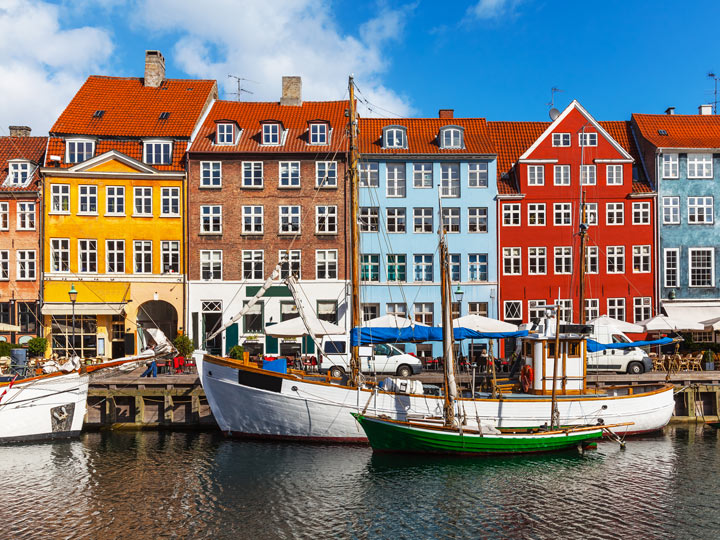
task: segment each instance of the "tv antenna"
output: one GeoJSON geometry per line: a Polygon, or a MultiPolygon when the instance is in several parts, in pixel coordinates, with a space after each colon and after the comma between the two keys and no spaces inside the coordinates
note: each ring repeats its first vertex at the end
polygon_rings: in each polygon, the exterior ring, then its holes
{"type": "Polygon", "coordinates": [[[564,91],[556,87],[551,87],[551,101],[546,104],[551,107],[549,113],[551,120],[554,121],[560,115],[560,111],[554,106],[554,101],[555,93],[564,91]]]}
{"type": "Polygon", "coordinates": [[[228,78],[232,78],[236,80],[237,84],[237,92],[230,93],[230,95],[235,95],[237,101],[241,101],[240,100],[242,93],[254,94],[253,92],[246,89],[242,88],[242,81],[252,82],[253,84],[258,82],[249,79],[243,78],[233,75],[228,75],[228,78]]]}
{"type": "Polygon", "coordinates": [[[714,83],[714,99],[712,103],[713,107],[713,114],[717,114],[718,94],[718,81],[720,78],[719,76],[718,78],[714,72],[708,72],[707,76],[712,79],[713,79],[714,83]]]}

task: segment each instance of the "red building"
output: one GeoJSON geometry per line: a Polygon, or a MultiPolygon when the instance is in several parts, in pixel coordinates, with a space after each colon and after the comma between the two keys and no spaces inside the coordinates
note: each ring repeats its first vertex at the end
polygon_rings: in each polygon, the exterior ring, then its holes
{"type": "Polygon", "coordinates": [[[643,170],[629,122],[597,122],[577,101],[573,101],[552,123],[534,122],[490,122],[498,153],[499,279],[499,313],[503,319],[514,323],[527,322],[543,315],[541,305],[558,301],[563,305],[561,319],[579,323],[581,309],[585,310],[587,321],[603,314],[635,323],[653,316],[654,301],[654,194],[643,170]],[[586,270],[584,307],[580,305],[579,254],[580,245],[581,197],[584,192],[586,203],[586,270]]]}

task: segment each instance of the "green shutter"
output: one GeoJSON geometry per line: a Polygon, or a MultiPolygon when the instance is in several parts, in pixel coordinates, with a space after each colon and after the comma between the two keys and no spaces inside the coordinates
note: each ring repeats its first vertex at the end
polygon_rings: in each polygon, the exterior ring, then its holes
{"type": "Polygon", "coordinates": [[[199,330],[198,313],[194,311],[191,315],[192,321],[192,327],[193,345],[195,349],[199,349],[199,339],[198,341],[199,334],[199,330]]]}
{"type": "Polygon", "coordinates": [[[226,354],[229,354],[230,349],[238,344],[238,338],[239,332],[237,323],[230,325],[226,330],[226,354]]]}
{"type": "Polygon", "coordinates": [[[311,336],[303,336],[302,343],[302,350],[303,354],[315,354],[315,344],[311,336]]]}
{"type": "Polygon", "coordinates": [[[276,355],[279,353],[278,340],[276,337],[266,336],[265,341],[265,354],[270,355],[276,355]]]}

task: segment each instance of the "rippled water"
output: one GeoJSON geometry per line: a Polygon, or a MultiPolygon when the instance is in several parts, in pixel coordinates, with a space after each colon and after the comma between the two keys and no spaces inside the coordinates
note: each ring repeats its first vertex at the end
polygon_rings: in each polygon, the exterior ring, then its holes
{"type": "Polygon", "coordinates": [[[662,436],[629,441],[626,451],[611,443],[601,443],[598,450],[583,457],[574,453],[527,457],[476,459],[375,455],[366,447],[319,446],[231,441],[211,433],[121,432],[84,434],[80,441],[0,447],[0,529],[4,538],[352,538],[720,538],[720,433],[693,426],[689,429],[671,428],[662,436]]]}

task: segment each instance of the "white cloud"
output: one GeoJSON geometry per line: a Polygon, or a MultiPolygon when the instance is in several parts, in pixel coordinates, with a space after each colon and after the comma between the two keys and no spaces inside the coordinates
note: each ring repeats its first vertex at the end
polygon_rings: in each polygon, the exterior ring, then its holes
{"type": "Polygon", "coordinates": [[[477,3],[469,8],[468,13],[472,16],[479,19],[495,19],[513,13],[515,9],[523,0],[479,0],[477,3]]]}
{"type": "Polygon", "coordinates": [[[62,28],[60,22],[60,9],[55,5],[36,0],[3,0],[0,10],[0,102],[0,134],[7,134],[7,125],[29,125],[36,136],[45,134],[84,81],[89,72],[97,72],[100,65],[109,59],[114,47],[107,31],[91,27],[62,28]]]}

